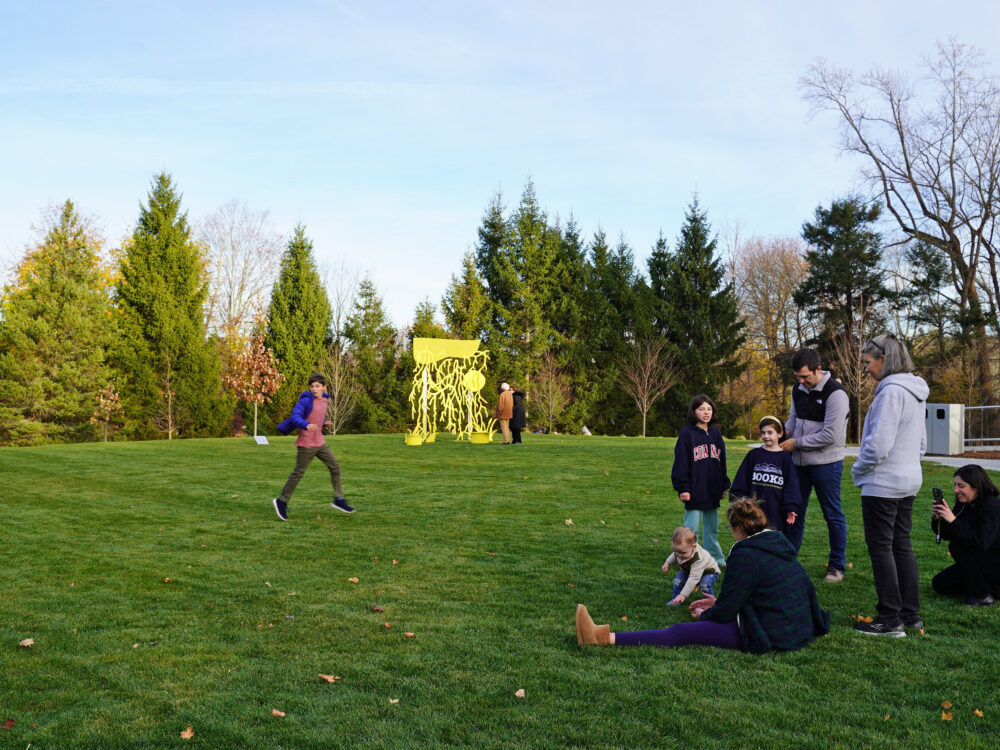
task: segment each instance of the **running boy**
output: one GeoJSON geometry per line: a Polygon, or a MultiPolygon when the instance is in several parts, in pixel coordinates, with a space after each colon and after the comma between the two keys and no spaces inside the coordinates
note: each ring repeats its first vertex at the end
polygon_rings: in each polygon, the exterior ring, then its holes
{"type": "Polygon", "coordinates": [[[297,459],[295,468],[284,485],[281,495],[271,501],[280,520],[287,521],[287,505],[299,482],[313,458],[318,458],[330,471],[334,497],[331,506],[345,513],[352,513],[356,510],[348,505],[343,496],[340,479],[340,466],[326,442],[322,431],[324,426],[332,424],[326,417],[329,395],[324,392],[325,378],[320,374],[313,374],[309,379],[309,391],[302,393],[289,418],[277,426],[279,432],[286,434],[299,428],[299,436],[295,444],[297,448],[297,459]]]}

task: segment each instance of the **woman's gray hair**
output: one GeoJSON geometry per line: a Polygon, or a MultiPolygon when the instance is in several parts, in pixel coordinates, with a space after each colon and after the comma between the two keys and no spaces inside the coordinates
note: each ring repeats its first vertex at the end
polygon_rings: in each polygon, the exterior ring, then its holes
{"type": "Polygon", "coordinates": [[[862,355],[868,354],[874,357],[884,357],[883,366],[878,379],[881,380],[891,375],[912,372],[914,368],[913,362],[904,344],[896,338],[895,334],[883,334],[870,339],[861,350],[862,355]]]}

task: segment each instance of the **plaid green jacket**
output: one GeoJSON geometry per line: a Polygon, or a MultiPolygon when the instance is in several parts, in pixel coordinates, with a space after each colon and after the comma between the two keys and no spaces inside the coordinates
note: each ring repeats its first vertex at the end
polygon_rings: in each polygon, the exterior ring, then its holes
{"type": "Polygon", "coordinates": [[[738,542],[733,547],[728,558],[724,579],[715,605],[702,613],[701,620],[725,623],[737,619],[740,629],[742,650],[753,653],[761,653],[773,650],[796,650],[829,631],[829,614],[820,608],[814,586],[796,556],[794,548],[784,535],[776,531],[766,530],[738,542]]]}

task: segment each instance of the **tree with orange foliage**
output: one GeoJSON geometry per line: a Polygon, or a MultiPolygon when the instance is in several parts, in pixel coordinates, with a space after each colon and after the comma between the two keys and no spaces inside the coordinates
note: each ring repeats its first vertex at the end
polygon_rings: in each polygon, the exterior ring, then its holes
{"type": "Polygon", "coordinates": [[[266,325],[262,319],[258,319],[257,325],[252,335],[238,351],[231,361],[228,370],[223,379],[226,386],[238,400],[244,403],[254,403],[254,436],[257,436],[258,407],[269,400],[278,391],[285,377],[278,370],[278,362],[273,353],[265,344],[266,325]]]}

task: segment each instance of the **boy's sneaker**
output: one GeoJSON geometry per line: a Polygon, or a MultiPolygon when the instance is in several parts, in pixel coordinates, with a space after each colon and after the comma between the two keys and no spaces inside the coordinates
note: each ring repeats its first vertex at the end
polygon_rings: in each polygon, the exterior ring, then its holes
{"type": "Polygon", "coordinates": [[[331,506],[345,513],[349,514],[355,512],[355,508],[354,508],[347,504],[346,500],[342,497],[335,499],[331,504],[331,506]]]}
{"type": "Polygon", "coordinates": [[[288,521],[287,512],[287,503],[275,497],[272,502],[277,515],[281,521],[288,521]]]}
{"type": "Polygon", "coordinates": [[[899,622],[892,624],[876,620],[870,623],[862,622],[856,622],[853,626],[855,630],[865,634],[900,638],[906,635],[903,623],[899,622]]]}
{"type": "Polygon", "coordinates": [[[841,582],[844,578],[844,572],[838,569],[834,568],[830,568],[824,578],[824,582],[841,582]]]}
{"type": "Polygon", "coordinates": [[[919,631],[923,631],[925,628],[924,624],[921,618],[917,617],[908,620],[904,619],[903,623],[905,628],[914,630],[919,631]]]}

